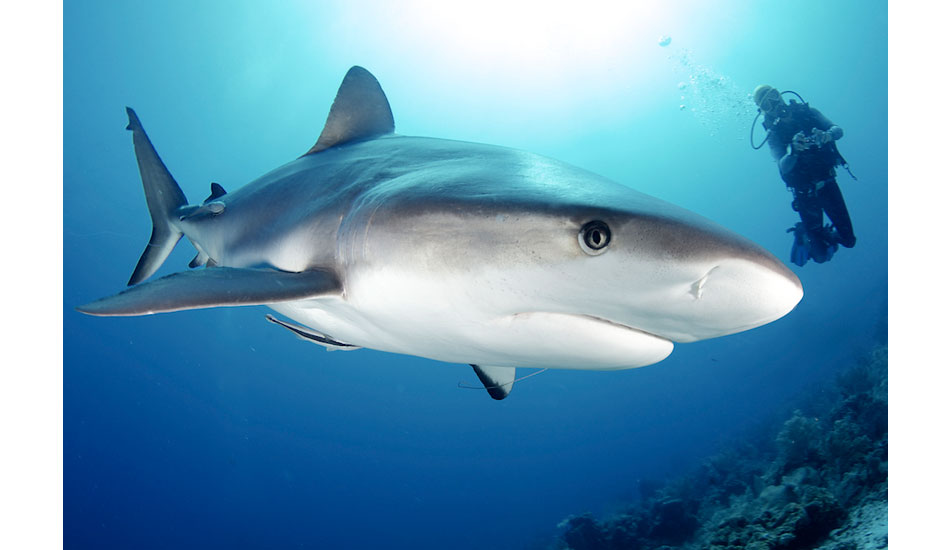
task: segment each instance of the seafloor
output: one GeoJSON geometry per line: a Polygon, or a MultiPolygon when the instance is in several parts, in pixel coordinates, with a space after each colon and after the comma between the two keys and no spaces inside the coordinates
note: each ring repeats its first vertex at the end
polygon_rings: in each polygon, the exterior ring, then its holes
{"type": "Polygon", "coordinates": [[[725,448],[685,476],[665,483],[641,484],[641,500],[609,518],[597,519],[589,513],[567,517],[560,525],[563,533],[549,548],[579,550],[698,549],[719,550],[851,550],[888,548],[887,495],[888,486],[887,345],[882,343],[838,376],[833,391],[814,391],[789,414],[757,427],[753,435],[725,448]]]}

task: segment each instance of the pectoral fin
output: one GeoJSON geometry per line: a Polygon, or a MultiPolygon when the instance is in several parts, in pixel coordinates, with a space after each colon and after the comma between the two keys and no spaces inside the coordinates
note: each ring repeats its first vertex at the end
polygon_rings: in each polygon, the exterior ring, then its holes
{"type": "Polygon", "coordinates": [[[295,273],[267,270],[214,267],[193,271],[176,273],[132,287],[116,295],[95,301],[77,308],[82,313],[99,316],[132,316],[192,309],[229,306],[260,305],[337,294],[341,292],[341,283],[333,272],[325,270],[314,270],[295,273]]]}

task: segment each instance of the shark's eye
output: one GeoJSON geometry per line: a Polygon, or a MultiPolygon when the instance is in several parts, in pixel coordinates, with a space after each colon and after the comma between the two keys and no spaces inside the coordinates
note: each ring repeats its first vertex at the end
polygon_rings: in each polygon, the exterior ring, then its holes
{"type": "Polygon", "coordinates": [[[599,220],[595,220],[587,223],[582,227],[578,235],[578,241],[583,251],[590,255],[598,255],[604,253],[611,239],[611,233],[609,227],[605,222],[599,220]]]}

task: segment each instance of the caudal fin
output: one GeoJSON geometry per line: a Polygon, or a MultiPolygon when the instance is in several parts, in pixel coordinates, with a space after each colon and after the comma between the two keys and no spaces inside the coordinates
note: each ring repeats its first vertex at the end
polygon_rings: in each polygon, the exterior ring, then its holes
{"type": "Polygon", "coordinates": [[[156,272],[171,252],[183,234],[174,223],[179,208],[187,204],[187,199],[154,148],[134,111],[127,107],[129,122],[127,129],[133,131],[133,142],[147,203],[153,226],[151,237],[127,285],[138,284],[156,272]]]}

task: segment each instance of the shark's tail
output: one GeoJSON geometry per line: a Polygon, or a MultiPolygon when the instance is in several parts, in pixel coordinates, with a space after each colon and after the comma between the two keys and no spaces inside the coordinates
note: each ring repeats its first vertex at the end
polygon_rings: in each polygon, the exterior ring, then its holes
{"type": "Polygon", "coordinates": [[[127,129],[132,131],[134,147],[153,228],[150,240],[138,262],[128,284],[130,286],[141,282],[156,272],[181,238],[183,234],[174,222],[179,208],[188,204],[187,200],[179,186],[159,157],[134,111],[127,107],[129,122],[127,129]]]}

